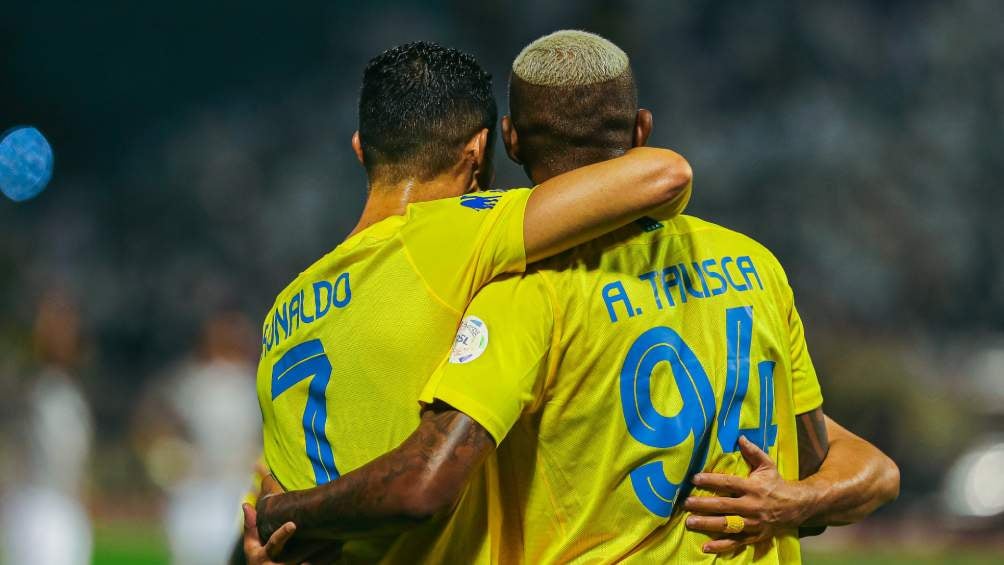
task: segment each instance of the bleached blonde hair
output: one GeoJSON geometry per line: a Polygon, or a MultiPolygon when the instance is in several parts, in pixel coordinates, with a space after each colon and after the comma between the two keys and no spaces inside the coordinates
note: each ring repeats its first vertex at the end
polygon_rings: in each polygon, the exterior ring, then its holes
{"type": "Polygon", "coordinates": [[[512,70],[517,77],[532,85],[553,87],[589,85],[621,77],[629,68],[629,59],[624,51],[608,40],[596,34],[578,30],[560,30],[533,41],[518,54],[513,63],[512,70]]]}

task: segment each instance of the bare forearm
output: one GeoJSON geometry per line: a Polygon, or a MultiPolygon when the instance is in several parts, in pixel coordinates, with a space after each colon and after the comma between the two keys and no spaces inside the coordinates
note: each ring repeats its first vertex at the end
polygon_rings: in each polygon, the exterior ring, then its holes
{"type": "Polygon", "coordinates": [[[815,495],[803,526],[845,525],[859,521],[899,495],[899,472],[894,462],[870,443],[853,434],[827,418],[827,429],[829,437],[829,451],[817,472],[799,482],[815,495]]]}
{"type": "Polygon", "coordinates": [[[538,186],[528,201],[524,223],[524,238],[528,263],[545,258],[610,232],[644,215],[656,215],[661,218],[668,218],[681,212],[690,198],[692,171],[690,165],[682,156],[668,149],[637,147],[619,157],[580,168],[549,179],[538,186]]]}
{"type": "Polygon", "coordinates": [[[408,527],[413,521],[409,517],[401,483],[408,479],[401,471],[408,466],[397,453],[387,455],[352,473],[347,474],[332,482],[311,489],[289,492],[267,498],[259,503],[259,531],[262,539],[266,539],[281,525],[290,521],[297,525],[297,539],[344,539],[389,533],[408,527]]]}
{"type": "Polygon", "coordinates": [[[273,530],[289,520],[297,525],[297,538],[345,539],[396,532],[421,522],[450,507],[461,491],[469,475],[483,460],[493,446],[489,435],[472,420],[457,411],[426,411],[418,429],[398,448],[332,482],[312,489],[291,492],[267,498],[259,504],[258,524],[262,539],[267,539],[273,530]]]}

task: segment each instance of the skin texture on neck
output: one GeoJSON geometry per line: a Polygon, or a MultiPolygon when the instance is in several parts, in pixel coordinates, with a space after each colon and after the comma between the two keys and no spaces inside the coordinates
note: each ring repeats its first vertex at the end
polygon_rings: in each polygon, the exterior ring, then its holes
{"type": "Polygon", "coordinates": [[[458,196],[477,189],[477,184],[471,179],[467,179],[446,173],[428,181],[421,181],[411,178],[391,184],[384,184],[377,182],[371,182],[363,211],[357,224],[349,235],[349,237],[388,217],[404,214],[409,204],[458,196]]]}
{"type": "Polygon", "coordinates": [[[572,147],[565,149],[561,159],[549,158],[545,155],[528,155],[523,153],[525,147],[521,142],[521,136],[518,132],[511,116],[507,115],[502,118],[501,131],[506,151],[511,160],[517,164],[521,165],[534,184],[538,185],[554,177],[585,166],[621,156],[631,148],[645,146],[653,128],[653,117],[650,111],[642,108],[637,110],[634,125],[630,134],[630,146],[615,146],[606,148],[586,147],[572,147]]]}
{"type": "Polygon", "coordinates": [[[552,178],[581,167],[619,157],[625,153],[630,147],[624,147],[616,150],[612,150],[603,155],[597,152],[590,158],[583,159],[580,161],[556,163],[544,161],[533,166],[524,166],[524,170],[535,186],[541,184],[552,178]]]}
{"type": "MultiPolygon", "coordinates": [[[[389,179],[376,170],[368,176],[368,194],[364,209],[357,224],[348,237],[352,236],[380,221],[392,216],[404,215],[408,204],[459,196],[477,190],[491,183],[494,170],[486,154],[490,147],[487,129],[482,129],[467,142],[457,162],[435,177],[424,179],[419,175],[389,179]]],[[[351,144],[360,164],[364,164],[364,156],[358,131],[354,133],[351,144]]]]}

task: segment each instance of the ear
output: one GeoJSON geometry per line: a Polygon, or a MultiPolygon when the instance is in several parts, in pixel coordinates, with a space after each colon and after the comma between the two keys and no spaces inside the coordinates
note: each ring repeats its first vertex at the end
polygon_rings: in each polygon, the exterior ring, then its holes
{"type": "Polygon", "coordinates": [[[651,112],[646,109],[639,109],[637,113],[635,126],[633,132],[633,137],[632,141],[633,147],[640,147],[646,144],[651,133],[653,125],[653,117],[651,112]]]}
{"type": "Polygon", "coordinates": [[[466,146],[464,146],[464,162],[469,164],[475,175],[486,168],[491,166],[491,158],[488,154],[489,150],[488,143],[488,127],[483,127],[469,139],[466,146]]]}
{"type": "Polygon", "coordinates": [[[483,128],[469,140],[463,150],[463,156],[464,160],[472,165],[475,171],[481,170],[484,166],[487,158],[489,129],[483,128]]]}
{"type": "Polygon", "coordinates": [[[505,146],[506,152],[510,159],[517,164],[522,164],[519,155],[519,146],[518,135],[509,115],[505,115],[502,119],[501,124],[501,130],[503,142],[505,146]]]}
{"type": "Polygon", "coordinates": [[[364,160],[364,154],[362,149],[361,142],[358,130],[353,133],[351,141],[352,148],[358,160],[361,164],[365,165],[364,160]]]}
{"type": "Polygon", "coordinates": [[[469,192],[489,188],[494,178],[494,172],[491,151],[491,145],[488,138],[489,132],[488,128],[483,128],[468,141],[463,150],[463,163],[468,167],[471,174],[467,190],[469,192]]]}

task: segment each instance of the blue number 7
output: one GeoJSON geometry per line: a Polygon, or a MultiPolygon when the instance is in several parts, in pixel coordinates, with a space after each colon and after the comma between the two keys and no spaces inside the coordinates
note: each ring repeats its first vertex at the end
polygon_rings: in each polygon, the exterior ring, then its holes
{"type": "Polygon", "coordinates": [[[325,435],[326,413],[326,388],[331,376],[332,367],[318,338],[299,344],[288,351],[273,365],[271,395],[273,401],[284,392],[305,379],[311,379],[308,388],[308,396],[302,421],[305,436],[306,452],[313,468],[316,484],[320,485],[336,479],[340,476],[334,462],[333,453],[329,442],[325,435]]]}

